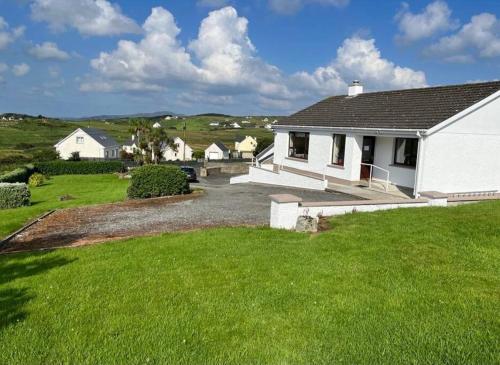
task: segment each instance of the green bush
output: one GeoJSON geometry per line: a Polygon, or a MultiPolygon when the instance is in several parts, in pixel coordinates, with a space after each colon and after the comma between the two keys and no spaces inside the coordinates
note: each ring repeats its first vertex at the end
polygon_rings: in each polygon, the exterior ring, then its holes
{"type": "Polygon", "coordinates": [[[0,209],[15,208],[30,205],[30,201],[31,195],[27,185],[24,183],[0,183],[0,209]]]}
{"type": "Polygon", "coordinates": [[[122,172],[126,169],[121,161],[71,161],[57,160],[55,161],[41,162],[35,163],[35,170],[45,175],[54,176],[59,175],[82,174],[101,174],[118,172],[122,172]]]}
{"type": "Polygon", "coordinates": [[[18,168],[10,172],[5,173],[1,175],[0,176],[0,183],[27,183],[29,179],[29,178],[33,173],[35,170],[34,166],[30,164],[23,167],[18,168]]]}
{"type": "Polygon", "coordinates": [[[147,165],[135,169],[132,173],[131,183],[127,191],[128,197],[134,199],[140,199],[183,194],[190,192],[187,176],[177,166],[159,165],[147,165]]]}
{"type": "Polygon", "coordinates": [[[45,180],[45,176],[39,173],[34,173],[29,177],[29,181],[28,182],[30,187],[38,187],[44,184],[45,180]]]}

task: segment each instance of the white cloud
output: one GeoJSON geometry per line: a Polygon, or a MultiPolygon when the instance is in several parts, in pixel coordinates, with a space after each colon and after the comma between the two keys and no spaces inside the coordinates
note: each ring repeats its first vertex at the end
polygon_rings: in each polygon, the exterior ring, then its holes
{"type": "Polygon", "coordinates": [[[500,56],[500,22],[494,14],[487,13],[483,13],[472,17],[470,22],[466,24],[456,33],[449,36],[443,37],[437,42],[429,47],[426,51],[426,54],[438,56],[449,62],[473,62],[477,56],[483,58],[491,58],[500,56]]]}
{"type": "Polygon", "coordinates": [[[451,18],[452,13],[445,1],[437,0],[425,6],[427,7],[421,13],[415,14],[410,12],[408,3],[403,3],[403,9],[397,14],[395,18],[398,22],[398,26],[401,33],[396,36],[396,40],[406,43],[417,41],[426,38],[430,37],[434,34],[452,29],[456,29],[458,26],[458,21],[451,18]]]}
{"type": "Polygon", "coordinates": [[[108,92],[116,91],[133,92],[139,91],[168,93],[176,90],[178,100],[184,104],[190,101],[195,104],[201,101],[215,105],[242,103],[258,103],[263,109],[289,109],[298,102],[302,105],[321,96],[343,93],[347,91],[347,83],[354,79],[361,79],[369,90],[426,86],[425,73],[398,66],[382,57],[373,39],[367,40],[355,36],[346,40],[338,50],[336,58],[327,66],[319,67],[312,73],[300,72],[290,75],[285,74],[277,67],[266,62],[257,55],[257,51],[248,35],[248,19],[239,16],[234,8],[228,7],[211,12],[201,23],[197,37],[185,48],[177,38],[180,32],[171,13],[160,7],[154,9],[143,25],[144,37],[138,42],[120,40],[115,51],[102,53],[90,63],[96,72],[81,83],[81,90],[108,92]]]}
{"type": "Polygon", "coordinates": [[[31,48],[30,48],[28,52],[37,59],[44,60],[48,59],[64,61],[69,59],[70,57],[68,53],[64,51],[60,50],[56,44],[52,42],[43,42],[45,43],[35,45],[31,48]]]}
{"type": "Polygon", "coordinates": [[[349,4],[350,0],[269,0],[269,7],[274,11],[281,14],[288,15],[294,14],[300,10],[303,6],[310,4],[318,4],[326,6],[344,7],[349,4]]]}
{"type": "Polygon", "coordinates": [[[7,48],[10,44],[23,35],[25,28],[23,26],[11,29],[8,24],[4,19],[4,18],[0,16],[0,50],[7,48]]]}
{"type": "Polygon", "coordinates": [[[22,64],[17,64],[13,66],[12,67],[12,71],[14,75],[20,77],[26,75],[30,70],[30,66],[25,63],[20,63],[22,64]]]}
{"type": "Polygon", "coordinates": [[[118,5],[113,4],[106,0],[34,0],[31,6],[31,15],[34,20],[39,21],[47,22],[53,31],[62,31],[69,27],[73,27],[78,30],[81,34],[95,36],[116,35],[126,33],[140,33],[140,28],[134,20],[124,15],[118,5]]]}

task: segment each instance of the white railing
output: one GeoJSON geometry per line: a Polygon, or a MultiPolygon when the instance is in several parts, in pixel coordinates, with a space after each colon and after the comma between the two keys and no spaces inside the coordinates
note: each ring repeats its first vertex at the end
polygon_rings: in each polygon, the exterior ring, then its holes
{"type": "Polygon", "coordinates": [[[388,190],[390,178],[390,171],[387,170],[373,164],[361,163],[361,165],[368,166],[370,167],[370,171],[369,178],[368,183],[369,181],[369,188],[371,188],[373,177],[373,170],[376,169],[380,170],[386,173],[385,188],[386,193],[388,190]]]}

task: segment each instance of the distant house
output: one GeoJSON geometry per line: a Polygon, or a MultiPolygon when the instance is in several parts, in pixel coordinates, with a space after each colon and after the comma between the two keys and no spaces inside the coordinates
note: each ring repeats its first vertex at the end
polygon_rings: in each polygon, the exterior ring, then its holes
{"type": "Polygon", "coordinates": [[[167,121],[172,119],[172,117],[170,116],[165,116],[164,120],[168,120],[167,121]]]}
{"type": "Polygon", "coordinates": [[[153,128],[160,128],[163,126],[158,122],[157,122],[153,124],[153,128]]]}
{"type": "Polygon", "coordinates": [[[78,128],[66,137],[61,140],[56,144],[54,146],[59,153],[62,159],[68,159],[73,152],[78,152],[81,158],[100,159],[115,159],[119,158],[119,154],[120,146],[114,139],[101,130],[93,128],[78,128]]]}
{"type": "Polygon", "coordinates": [[[136,151],[134,150],[138,150],[139,148],[137,144],[137,140],[135,135],[132,135],[130,139],[127,141],[126,141],[122,147],[122,148],[125,152],[133,154],[136,151]]]}
{"type": "Polygon", "coordinates": [[[272,129],[272,124],[268,123],[264,125],[265,129],[272,129]]]}
{"type": "Polygon", "coordinates": [[[220,122],[214,121],[215,122],[210,122],[209,125],[210,126],[218,127],[220,124],[220,122]]]}
{"type": "Polygon", "coordinates": [[[247,120],[244,120],[240,123],[244,124],[248,124],[251,122],[247,120]]]}
{"type": "Polygon", "coordinates": [[[241,126],[236,122],[234,122],[230,124],[231,127],[237,129],[241,128],[241,126]]]}
{"type": "Polygon", "coordinates": [[[268,122],[269,120],[267,117],[263,119],[263,122],[268,122]]]}
{"type": "Polygon", "coordinates": [[[235,150],[241,158],[252,158],[254,155],[254,151],[256,150],[257,144],[257,139],[251,136],[244,136],[246,137],[240,136],[242,137],[237,137],[235,141],[235,150]]]}
{"type": "Polygon", "coordinates": [[[174,142],[175,148],[169,147],[171,146],[166,147],[163,151],[163,156],[166,161],[178,161],[176,160],[185,161],[189,161],[193,159],[193,149],[179,137],[175,137],[174,142]]]}
{"type": "Polygon", "coordinates": [[[205,159],[210,160],[218,160],[229,159],[230,154],[230,150],[221,142],[219,141],[212,144],[206,149],[205,150],[205,159]]]}

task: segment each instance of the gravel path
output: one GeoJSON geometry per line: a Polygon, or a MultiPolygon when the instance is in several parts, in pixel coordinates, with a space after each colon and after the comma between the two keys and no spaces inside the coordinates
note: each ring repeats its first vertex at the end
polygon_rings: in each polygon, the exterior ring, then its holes
{"type": "Polygon", "coordinates": [[[65,246],[75,246],[117,238],[165,232],[196,229],[218,226],[265,225],[269,224],[270,204],[269,194],[288,193],[302,197],[305,201],[349,200],[355,198],[348,195],[281,187],[252,184],[229,185],[229,175],[221,175],[203,179],[198,183],[191,186],[204,188],[204,193],[199,195],[128,202],[59,210],[12,239],[3,252],[65,246]]]}

